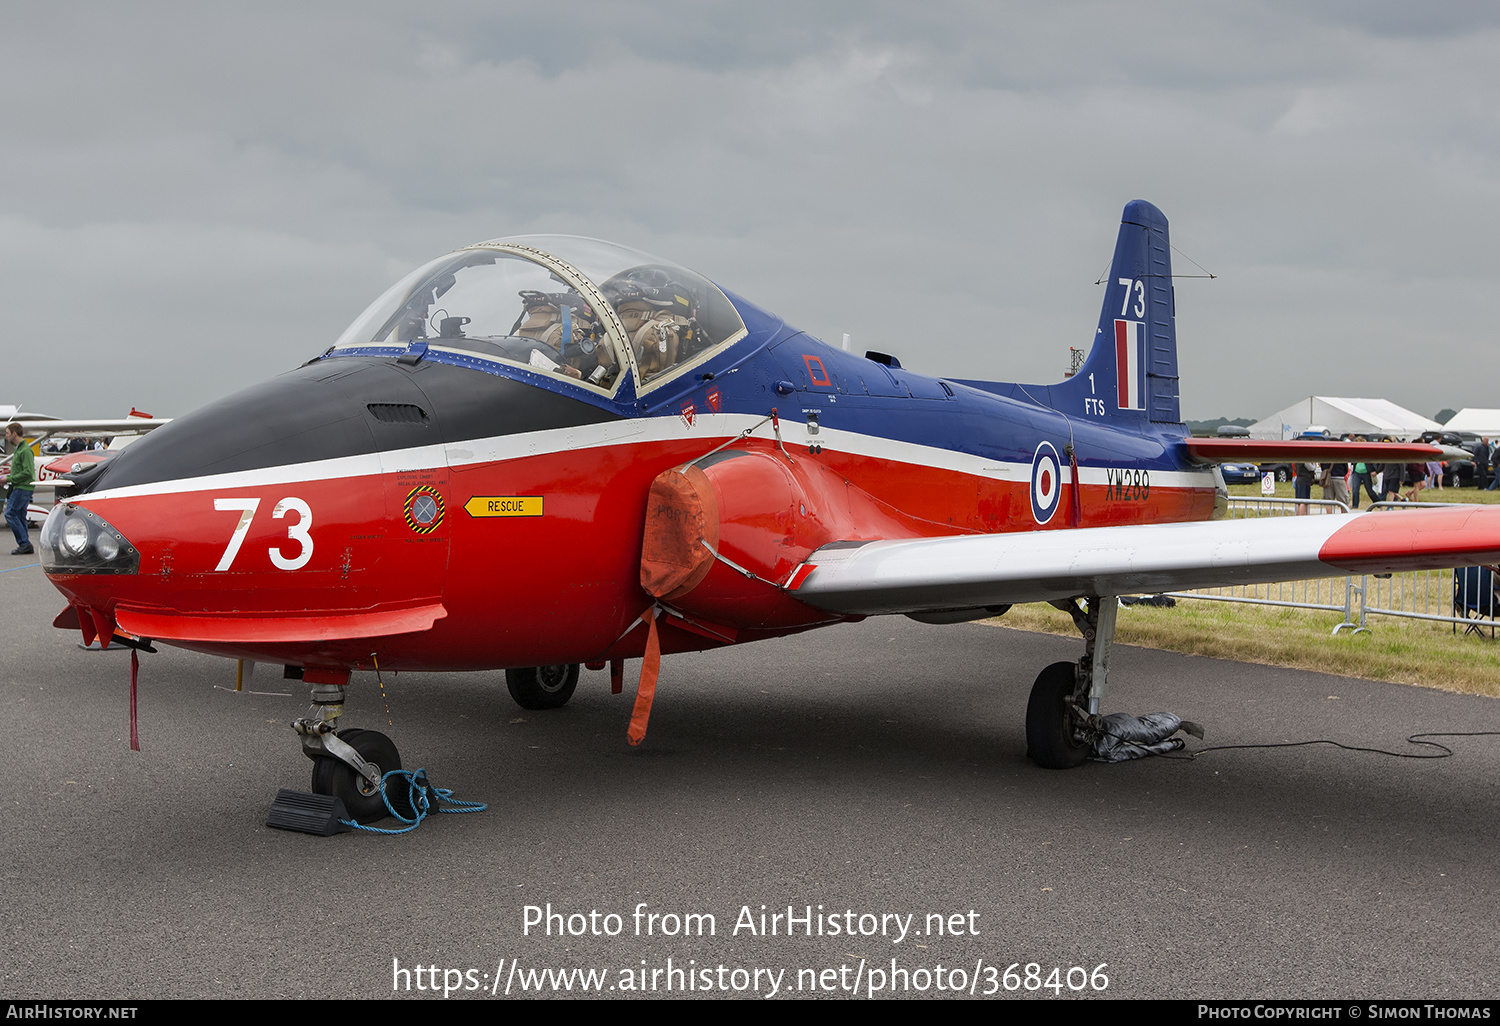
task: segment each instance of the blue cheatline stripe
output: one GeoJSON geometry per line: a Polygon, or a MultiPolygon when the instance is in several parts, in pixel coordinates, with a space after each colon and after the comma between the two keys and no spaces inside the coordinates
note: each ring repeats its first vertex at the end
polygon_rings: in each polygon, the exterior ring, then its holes
{"type": "Polygon", "coordinates": [[[5,568],[4,570],[0,570],[0,573],[9,572],[13,570],[26,569],[38,567],[42,564],[39,563],[22,566],[5,568]]]}

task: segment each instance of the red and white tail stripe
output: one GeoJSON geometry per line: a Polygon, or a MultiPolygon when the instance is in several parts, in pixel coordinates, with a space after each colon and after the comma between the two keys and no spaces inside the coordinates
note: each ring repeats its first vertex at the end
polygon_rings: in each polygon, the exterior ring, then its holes
{"type": "Polygon", "coordinates": [[[1117,405],[1119,409],[1144,410],[1145,406],[1142,376],[1144,340],[1144,322],[1124,320],[1115,320],[1115,344],[1118,388],[1117,405]]]}

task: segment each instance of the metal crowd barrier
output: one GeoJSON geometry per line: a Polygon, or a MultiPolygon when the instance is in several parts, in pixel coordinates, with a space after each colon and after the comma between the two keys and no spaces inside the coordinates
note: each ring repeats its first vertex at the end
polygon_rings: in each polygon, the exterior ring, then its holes
{"type": "Polygon", "coordinates": [[[1350,513],[1350,507],[1344,502],[1327,499],[1302,499],[1273,497],[1229,496],[1227,519],[1234,519],[1297,515],[1296,511],[1299,506],[1309,507],[1309,515],[1350,513]]]}
{"type": "MultiPolygon", "coordinates": [[[[1448,623],[1480,635],[1487,629],[1493,639],[1500,624],[1500,598],[1495,592],[1498,577],[1486,566],[1446,570],[1418,571],[1387,575],[1338,578],[1216,588],[1167,593],[1175,599],[1192,599],[1323,610],[1342,614],[1342,620],[1330,633],[1369,631],[1367,616],[1377,615],[1448,623]]],[[[1349,508],[1339,501],[1249,497],[1229,497],[1227,516],[1231,518],[1296,515],[1297,505],[1310,506],[1309,515],[1347,513],[1349,508]]],[[[1397,510],[1465,505],[1460,503],[1397,502],[1378,502],[1367,508],[1385,513],[1397,510]]]]}

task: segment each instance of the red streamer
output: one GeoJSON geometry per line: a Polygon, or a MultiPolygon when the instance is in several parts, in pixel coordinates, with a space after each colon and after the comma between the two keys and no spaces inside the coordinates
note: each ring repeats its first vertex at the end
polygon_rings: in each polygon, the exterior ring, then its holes
{"type": "Polygon", "coordinates": [[[132,751],[140,751],[137,729],[137,680],[139,663],[137,650],[131,650],[130,699],[130,746],[132,751]]]}
{"type": "Polygon", "coordinates": [[[627,737],[630,746],[638,746],[644,741],[659,673],[661,657],[659,640],[653,605],[642,617],[648,625],[648,635],[636,700],[627,737]]]}

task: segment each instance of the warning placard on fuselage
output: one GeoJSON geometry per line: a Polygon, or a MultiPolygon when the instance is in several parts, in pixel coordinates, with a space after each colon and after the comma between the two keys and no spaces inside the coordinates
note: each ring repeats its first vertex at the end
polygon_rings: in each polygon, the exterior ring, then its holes
{"type": "Polygon", "coordinates": [[[469,515],[476,518],[491,517],[543,517],[543,496],[476,496],[470,498],[464,508],[469,515]]]}

